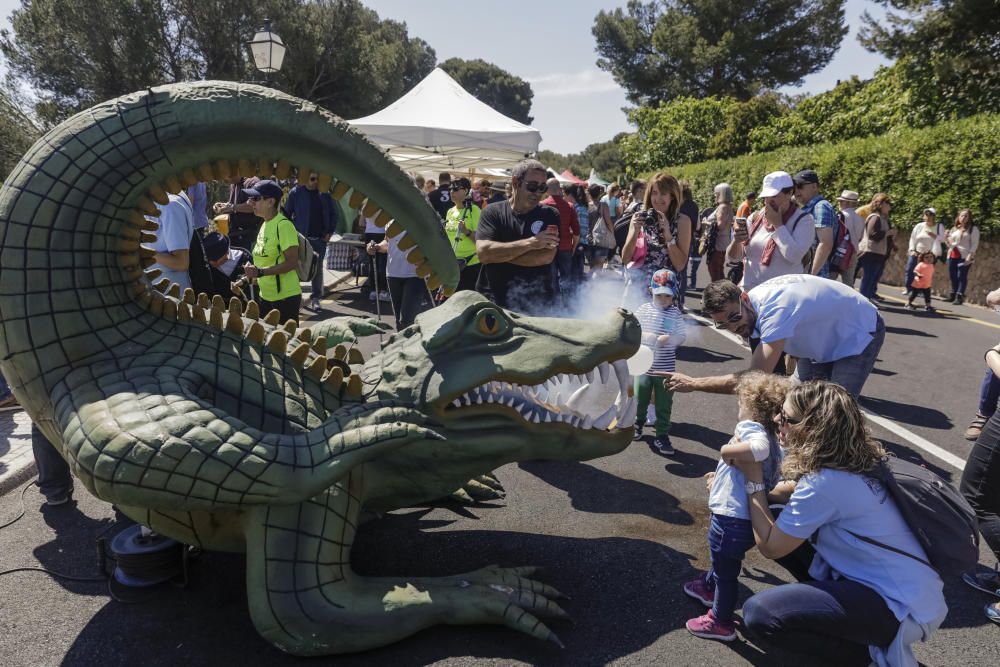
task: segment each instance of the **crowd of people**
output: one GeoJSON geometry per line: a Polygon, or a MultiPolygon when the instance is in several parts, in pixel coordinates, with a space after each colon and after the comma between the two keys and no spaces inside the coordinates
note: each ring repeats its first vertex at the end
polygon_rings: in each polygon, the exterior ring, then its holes
{"type": "MultiPolygon", "coordinates": [[[[738,204],[728,183],[714,186],[712,205],[700,212],[688,184],[663,171],[623,187],[562,183],[540,163],[527,159],[513,168],[508,186],[441,173],[435,180],[413,179],[440,217],[460,270],[459,289],[475,289],[505,309],[548,316],[598,283],[620,282],[620,303],[635,312],[652,361],[647,371],[633,378],[638,405],[635,440],[652,421],[652,448],[662,456],[674,455],[670,432],[674,392],[701,391],[736,394],[738,414],[731,441],[721,445],[718,466],[707,477],[711,568],[683,585],[683,592],[709,609],[686,624],[695,636],[725,641],[736,638],[737,582],[745,554],[752,548],[784,565],[798,581],[758,592],[743,604],[744,627],[763,643],[848,664],[917,665],[909,645],[930,636],[947,615],[942,581],[876,472],[887,453],[867,430],[857,402],[886,336],[875,288],[898,240],[889,195],[876,192],[864,207],[859,192],[843,189],[833,206],[822,194],[816,171],[772,172],[738,204]],[[746,372],[699,378],[675,372],[676,350],[688,338],[685,293],[696,288],[698,264],[705,258],[711,282],[702,290],[701,315],[748,341],[753,354],[746,372]]],[[[235,280],[248,280],[263,312],[278,309],[282,320],[298,320],[303,303],[298,267],[301,234],[321,260],[332,235],[342,226],[340,205],[318,187],[314,172],[288,190],[273,180],[231,178],[228,199],[211,206],[222,227],[210,232],[204,184],[170,197],[160,214],[154,267],[181,287],[232,297],[235,280]]],[[[929,206],[908,240],[905,292],[911,309],[919,295],[928,311],[935,264],[946,260],[952,288],[948,301],[962,304],[980,236],[969,209],[961,210],[947,231],[929,206]]],[[[1000,348],[988,350],[980,408],[968,432],[976,442],[960,488],[977,513],[986,543],[1000,557],[1000,348]]],[[[391,239],[359,213],[371,266],[373,299],[389,301],[399,330],[444,298],[430,291],[398,245],[404,235],[391,239]]],[[[32,433],[42,490],[51,505],[65,504],[73,490],[68,468],[37,430],[32,433]]],[[[1000,596],[1000,574],[971,572],[963,578],[971,586],[1000,596]]],[[[309,309],[321,308],[322,272],[312,285],[309,309]]],[[[989,605],[986,615],[1000,623],[1000,605],[989,605]]],[[[1000,305],[1000,289],[989,296],[1000,305]]]]}

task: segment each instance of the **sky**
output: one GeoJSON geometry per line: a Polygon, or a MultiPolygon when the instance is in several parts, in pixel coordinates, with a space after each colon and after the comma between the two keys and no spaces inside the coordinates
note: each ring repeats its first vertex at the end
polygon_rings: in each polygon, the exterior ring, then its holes
{"type": "MultiPolygon", "coordinates": [[[[618,132],[631,130],[622,108],[628,105],[624,90],[605,72],[596,66],[597,55],[591,29],[597,12],[625,5],[624,0],[517,0],[507,3],[480,6],[460,0],[438,0],[434,2],[417,2],[413,0],[363,0],[382,17],[406,22],[410,36],[421,37],[435,50],[439,63],[453,57],[486,60],[530,82],[534,92],[532,108],[533,124],[542,134],[541,148],[563,153],[579,152],[589,144],[609,140],[618,132]]],[[[865,9],[877,16],[884,14],[877,4],[860,0],[846,0],[845,13],[850,30],[833,60],[822,70],[805,78],[801,86],[781,89],[788,93],[820,93],[833,87],[837,81],[855,75],[867,79],[888,60],[864,50],[855,40],[865,9]]],[[[19,4],[18,0],[0,0],[0,26],[9,27],[8,17],[19,4]]]]}

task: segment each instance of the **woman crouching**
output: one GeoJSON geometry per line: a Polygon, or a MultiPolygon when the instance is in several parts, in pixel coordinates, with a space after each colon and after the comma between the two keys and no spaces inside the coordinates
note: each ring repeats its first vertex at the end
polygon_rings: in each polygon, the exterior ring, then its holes
{"type": "Polygon", "coordinates": [[[736,461],[746,478],[755,543],[764,556],[777,560],[810,546],[804,542],[811,538],[816,551],[808,571],[810,579],[771,588],[751,597],[743,607],[746,629],[769,644],[843,665],[867,664],[873,659],[880,665],[917,666],[910,645],[917,640],[926,640],[945,618],[947,609],[938,572],[910,555],[926,560],[926,555],[875,472],[886,451],[868,432],[857,403],[840,385],[815,380],[791,389],[776,420],[785,454],[782,476],[796,485],[777,521],[769,508],[760,463],[736,461]],[[865,540],[876,541],[905,553],[898,553],[865,540]]]}

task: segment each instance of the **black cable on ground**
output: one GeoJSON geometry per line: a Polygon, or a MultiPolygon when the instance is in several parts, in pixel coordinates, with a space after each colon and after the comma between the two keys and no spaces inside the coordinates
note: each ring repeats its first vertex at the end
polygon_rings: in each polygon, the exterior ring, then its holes
{"type": "Polygon", "coordinates": [[[15,523],[25,515],[24,494],[28,488],[36,484],[38,478],[36,478],[23,487],[20,494],[20,513],[14,518],[0,526],[0,530],[1,530],[15,523]]]}

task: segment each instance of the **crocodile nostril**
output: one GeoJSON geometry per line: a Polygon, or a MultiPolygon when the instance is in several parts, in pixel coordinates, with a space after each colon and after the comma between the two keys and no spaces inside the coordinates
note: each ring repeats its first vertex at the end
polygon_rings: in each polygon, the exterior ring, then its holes
{"type": "Polygon", "coordinates": [[[619,314],[626,317],[630,316],[632,313],[627,309],[620,307],[617,310],[619,314]]]}

